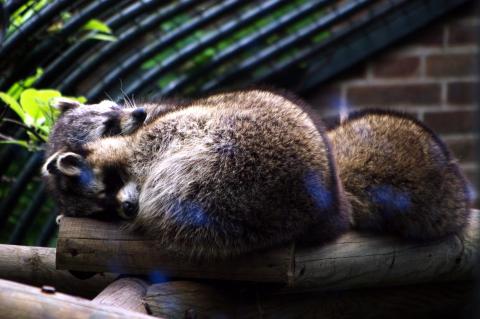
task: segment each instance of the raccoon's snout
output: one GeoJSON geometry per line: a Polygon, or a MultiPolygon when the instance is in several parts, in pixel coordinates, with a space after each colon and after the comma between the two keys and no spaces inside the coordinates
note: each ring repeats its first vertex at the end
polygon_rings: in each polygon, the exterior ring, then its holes
{"type": "Polygon", "coordinates": [[[147,114],[144,108],[142,107],[138,107],[140,108],[135,109],[131,114],[134,119],[138,122],[143,122],[145,119],[147,115],[147,114]]]}
{"type": "Polygon", "coordinates": [[[138,204],[133,202],[127,201],[126,201],[121,204],[121,208],[119,214],[121,218],[128,220],[135,218],[138,212],[138,204]]]}
{"type": "Polygon", "coordinates": [[[144,122],[147,116],[147,113],[144,108],[140,107],[141,108],[137,108],[132,111],[128,113],[124,113],[122,117],[121,124],[121,130],[123,134],[130,134],[137,130],[144,122]]]}

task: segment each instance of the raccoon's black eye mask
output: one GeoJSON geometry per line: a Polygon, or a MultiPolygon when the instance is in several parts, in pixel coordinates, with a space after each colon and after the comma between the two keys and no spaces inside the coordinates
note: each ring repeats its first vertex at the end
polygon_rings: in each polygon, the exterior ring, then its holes
{"type": "Polygon", "coordinates": [[[113,111],[112,113],[107,115],[108,119],[103,122],[104,127],[102,136],[106,137],[115,135],[119,135],[121,132],[120,121],[120,117],[116,114],[113,111]]]}

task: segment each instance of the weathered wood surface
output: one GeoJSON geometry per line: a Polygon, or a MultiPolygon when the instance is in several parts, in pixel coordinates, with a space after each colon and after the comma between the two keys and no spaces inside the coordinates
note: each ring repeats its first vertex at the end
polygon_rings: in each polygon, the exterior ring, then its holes
{"type": "Polygon", "coordinates": [[[300,290],[335,289],[381,286],[404,285],[423,282],[468,280],[473,278],[473,271],[479,238],[479,212],[474,211],[469,225],[463,234],[427,243],[410,242],[388,237],[350,232],[331,243],[320,247],[285,247],[257,253],[222,262],[200,263],[189,262],[164,254],[155,241],[122,231],[121,224],[86,219],[64,218],[61,223],[57,249],[57,268],[90,271],[103,271],[123,273],[148,273],[153,271],[179,278],[200,278],[283,283],[300,290]]]}
{"type": "Polygon", "coordinates": [[[39,318],[62,319],[67,318],[71,319],[104,318],[152,319],[156,317],[121,309],[117,307],[96,304],[88,300],[54,292],[44,292],[39,288],[29,286],[5,280],[0,280],[0,318],[5,319],[34,319],[39,318]]]}
{"type": "Polygon", "coordinates": [[[57,290],[65,293],[89,298],[95,296],[110,283],[115,279],[117,275],[108,273],[100,273],[88,279],[82,280],[75,277],[67,271],[57,270],[55,266],[55,248],[33,247],[10,245],[0,245],[0,278],[35,286],[40,286],[45,285],[54,286],[57,290]]]}
{"type": "MultiPolygon", "coordinates": [[[[216,285],[203,284],[189,281],[171,281],[163,283],[151,285],[148,290],[145,299],[146,305],[152,315],[167,318],[185,318],[187,313],[196,318],[233,318],[239,309],[243,304],[239,294],[236,294],[230,290],[216,285]]],[[[258,314],[256,318],[262,318],[258,314]]]]}
{"type": "Polygon", "coordinates": [[[152,272],[160,273],[165,276],[176,276],[198,278],[210,278],[234,280],[248,280],[270,282],[280,282],[285,281],[291,256],[291,249],[287,248],[260,253],[252,257],[232,260],[220,263],[206,263],[202,264],[194,263],[164,254],[156,241],[123,231],[120,223],[102,221],[84,218],[70,218],[64,217],[61,222],[57,244],[57,269],[92,271],[120,273],[135,274],[148,274],[152,272]]]}
{"type": "Polygon", "coordinates": [[[117,280],[112,283],[93,299],[92,302],[98,304],[118,307],[124,309],[147,314],[143,299],[145,296],[149,285],[147,282],[141,279],[132,277],[125,277],[117,280]]]}
{"type": "Polygon", "coordinates": [[[168,318],[184,318],[187,311],[198,318],[318,318],[332,319],[339,318],[402,319],[406,318],[416,319],[461,318],[472,299],[473,284],[467,282],[435,284],[387,288],[381,288],[357,290],[304,293],[281,293],[277,290],[260,290],[253,287],[223,287],[216,285],[183,281],[173,281],[164,283],[152,285],[148,290],[145,302],[153,315],[168,318]]]}

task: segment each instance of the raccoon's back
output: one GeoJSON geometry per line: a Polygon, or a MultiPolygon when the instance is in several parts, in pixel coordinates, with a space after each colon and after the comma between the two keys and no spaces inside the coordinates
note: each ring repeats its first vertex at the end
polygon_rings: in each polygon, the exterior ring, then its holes
{"type": "Polygon", "coordinates": [[[190,133],[182,130],[181,138],[173,138],[168,149],[155,164],[141,191],[139,202],[141,208],[135,225],[161,238],[166,248],[181,254],[212,257],[227,256],[284,243],[304,236],[314,225],[319,227],[317,237],[331,237],[346,228],[347,218],[338,208],[338,192],[335,172],[326,141],[306,115],[296,108],[278,108],[274,106],[240,110],[230,109],[212,109],[195,112],[183,111],[176,116],[177,122],[183,115],[186,120],[195,122],[190,133]]]}
{"type": "Polygon", "coordinates": [[[463,228],[467,221],[469,212],[469,199],[467,183],[443,142],[430,130],[414,119],[401,114],[392,112],[371,111],[353,115],[344,123],[328,133],[332,142],[341,180],[353,207],[353,218],[357,228],[395,232],[407,238],[420,239],[435,238],[457,232],[463,228]]]}

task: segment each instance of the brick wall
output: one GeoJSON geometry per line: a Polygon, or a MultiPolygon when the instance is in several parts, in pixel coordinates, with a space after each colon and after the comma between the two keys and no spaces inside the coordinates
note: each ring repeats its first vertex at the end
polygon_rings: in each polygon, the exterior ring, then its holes
{"type": "Polygon", "coordinates": [[[444,139],[459,160],[464,171],[474,185],[480,177],[474,154],[478,136],[473,132],[476,106],[475,88],[478,84],[477,54],[479,49],[476,32],[480,26],[480,20],[471,5],[462,8],[406,38],[399,43],[385,51],[377,54],[368,60],[321,86],[307,97],[313,106],[326,118],[337,118],[339,111],[343,109],[384,108],[401,110],[412,114],[425,122],[444,139]]]}

